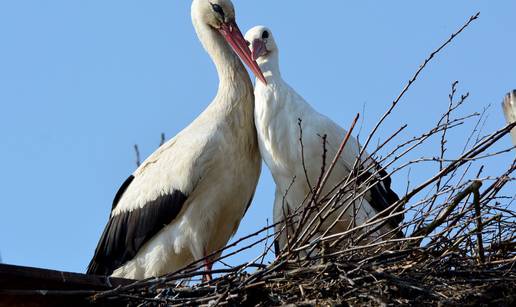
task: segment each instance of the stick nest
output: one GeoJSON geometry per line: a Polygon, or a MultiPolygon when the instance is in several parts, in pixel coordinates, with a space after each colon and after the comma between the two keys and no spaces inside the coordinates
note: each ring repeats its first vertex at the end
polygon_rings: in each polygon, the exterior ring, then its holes
{"type": "MultiPolygon", "coordinates": [[[[478,18],[476,14],[426,59],[365,140],[361,159],[357,159],[352,172],[338,185],[322,192],[337,157],[327,157],[323,147],[321,175],[299,212],[293,212],[285,222],[292,223],[297,230],[289,234],[289,246],[264,265],[265,258],[271,258],[273,242],[283,229],[277,225],[270,225],[223,248],[223,256],[214,260],[220,261],[262,244],[263,252],[253,259],[242,264],[214,270],[216,278],[208,283],[199,279],[205,273],[199,270],[204,260],[200,260],[186,268],[162,277],[139,281],[133,284],[97,294],[90,299],[98,303],[138,306],[244,306],[378,306],[419,305],[474,306],[479,305],[516,306],[516,215],[514,211],[514,172],[516,168],[513,148],[501,148],[500,140],[516,126],[515,122],[488,134],[482,132],[486,112],[462,115],[456,114],[469,98],[469,93],[457,95],[458,82],[453,82],[449,96],[448,107],[433,127],[418,135],[402,138],[406,124],[380,141],[378,147],[368,150],[378,163],[366,163],[365,149],[384,122],[393,112],[404,95],[430,61],[472,22],[478,18]],[[414,171],[419,167],[423,169],[424,179],[415,184],[408,179],[406,192],[392,205],[364,224],[355,226],[342,233],[327,233],[321,227],[325,220],[357,203],[371,187],[378,183],[377,179],[388,166],[391,174],[414,171]],[[402,216],[405,220],[389,234],[371,240],[369,236],[392,220],[400,221],[402,216]],[[448,146],[448,137],[454,133],[459,134],[466,143],[448,146]],[[428,143],[438,145],[435,153],[429,154],[428,143]]],[[[207,257],[211,261],[219,251],[207,257]]]]}

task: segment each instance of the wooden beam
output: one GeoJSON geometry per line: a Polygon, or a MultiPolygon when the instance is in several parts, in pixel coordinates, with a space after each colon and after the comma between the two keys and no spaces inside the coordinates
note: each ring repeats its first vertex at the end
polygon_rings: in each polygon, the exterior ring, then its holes
{"type": "Polygon", "coordinates": [[[85,306],[89,304],[87,298],[97,291],[112,289],[118,286],[127,285],[136,281],[133,280],[107,277],[43,269],[10,265],[0,264],[0,306],[85,306]]]}

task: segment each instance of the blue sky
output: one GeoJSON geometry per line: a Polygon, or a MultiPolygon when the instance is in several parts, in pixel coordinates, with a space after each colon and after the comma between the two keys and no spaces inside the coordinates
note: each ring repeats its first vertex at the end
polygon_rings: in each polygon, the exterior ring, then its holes
{"type": "MultiPolygon", "coordinates": [[[[135,168],[133,144],[138,143],[145,158],[157,147],[162,131],[170,138],[193,120],[210,102],[216,91],[217,77],[214,68],[198,42],[190,21],[190,1],[135,1],[22,0],[0,2],[0,160],[3,165],[0,180],[0,251],[3,261],[7,263],[82,272],[89,261],[108,216],[113,196],[121,183],[135,168]]],[[[514,21],[515,1],[381,1],[315,1],[283,0],[235,1],[239,25],[243,31],[261,23],[272,28],[281,51],[281,64],[284,78],[321,112],[329,115],[342,126],[348,126],[356,112],[365,111],[361,125],[364,134],[370,129],[427,55],[478,10],[482,16],[430,65],[379,134],[384,137],[403,124],[409,124],[405,137],[419,133],[430,127],[446,107],[451,81],[460,80],[459,92],[471,92],[469,103],[461,112],[466,113],[481,110],[491,104],[485,126],[487,132],[503,126],[500,104],[505,93],[516,86],[516,29],[514,21]]],[[[259,229],[271,215],[274,186],[268,170],[264,167],[254,202],[241,224],[238,236],[259,229]]],[[[489,166],[494,172],[503,170],[514,158],[513,152],[494,160],[489,166]]],[[[451,151],[463,145],[465,134],[458,133],[451,136],[451,151]]],[[[406,178],[401,174],[393,178],[397,191],[405,190],[406,178]]],[[[413,182],[424,180],[425,171],[413,174],[413,182]]],[[[235,261],[239,261],[258,253],[255,249],[235,261]]],[[[506,137],[500,146],[510,147],[510,138],[506,137]]],[[[514,186],[507,193],[516,194],[514,186]]]]}

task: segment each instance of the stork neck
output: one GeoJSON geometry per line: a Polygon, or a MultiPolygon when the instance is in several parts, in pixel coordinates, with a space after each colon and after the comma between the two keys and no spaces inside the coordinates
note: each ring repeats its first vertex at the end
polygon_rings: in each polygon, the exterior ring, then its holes
{"type": "Polygon", "coordinates": [[[234,93],[237,89],[238,92],[247,90],[252,93],[252,86],[250,78],[245,68],[240,60],[229,45],[217,31],[210,27],[202,23],[194,22],[194,25],[200,40],[202,44],[214,63],[219,77],[219,86],[217,96],[226,95],[230,93],[234,93]]]}
{"type": "Polygon", "coordinates": [[[259,59],[258,63],[268,83],[272,83],[276,80],[282,79],[281,78],[281,74],[279,64],[279,55],[277,51],[272,51],[274,52],[269,53],[267,57],[263,59],[259,59]]]}

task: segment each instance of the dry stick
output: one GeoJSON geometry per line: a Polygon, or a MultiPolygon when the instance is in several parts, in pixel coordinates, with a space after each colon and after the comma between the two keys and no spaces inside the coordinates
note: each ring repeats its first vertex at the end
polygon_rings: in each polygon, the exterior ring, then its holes
{"type": "MultiPolygon", "coordinates": [[[[382,117],[373,130],[369,136],[361,152],[360,156],[362,155],[373,136],[381,124],[385,119],[389,115],[400,100],[403,97],[410,87],[416,80],[418,76],[425,67],[438,52],[439,52],[467,27],[468,27],[471,22],[478,18],[479,12],[477,14],[471,17],[468,21],[463,27],[453,34],[452,34],[450,38],[431,54],[420,67],[416,72],[413,77],[405,87],[400,94],[395,100],[389,109],[382,117]]],[[[383,225],[379,225],[379,226],[375,228],[379,228],[383,225]]],[[[360,159],[357,159],[356,163],[360,159]]],[[[371,234],[371,231],[367,232],[371,234]]],[[[444,128],[447,129],[447,126],[444,128]]],[[[466,96],[463,100],[465,100],[466,96]]]]}
{"type": "Polygon", "coordinates": [[[494,191],[495,191],[496,194],[498,192],[496,190],[501,188],[502,186],[506,184],[510,175],[515,171],[516,171],[516,159],[514,159],[510,168],[503,176],[499,177],[495,183],[488,188],[482,193],[481,198],[485,197],[490,193],[494,191]]]}
{"type": "MultiPolygon", "coordinates": [[[[463,95],[462,94],[460,99],[456,104],[456,105],[452,107],[449,112],[451,112],[450,113],[454,111],[464,103],[469,97],[469,93],[467,93],[463,95]]],[[[482,117],[482,114],[475,112],[475,116],[479,116],[479,120],[476,124],[477,127],[482,117]]],[[[464,153],[467,147],[467,145],[465,145],[464,149],[463,149],[462,153],[464,153]]],[[[450,176],[450,181],[452,177],[453,179],[453,176],[450,176]]],[[[465,144],[469,143],[469,141],[468,140],[465,144]]],[[[444,185],[448,184],[448,182],[447,181],[444,185]]],[[[474,134],[473,132],[472,135],[474,134]]],[[[454,174],[453,172],[452,174],[454,174]]]]}
{"type": "Polygon", "coordinates": [[[351,229],[341,232],[332,234],[324,237],[320,237],[316,240],[314,242],[308,243],[299,247],[295,251],[300,251],[309,247],[319,242],[337,239],[341,239],[345,236],[349,234],[374,225],[386,221],[394,216],[400,215],[406,213],[407,209],[396,213],[389,216],[385,216],[373,221],[367,221],[364,223],[355,227],[355,228],[351,229]]]}
{"type": "MultiPolygon", "coordinates": [[[[297,215],[301,214],[301,218],[299,220],[296,224],[300,225],[304,224],[304,220],[311,214],[312,210],[316,208],[316,203],[314,200],[316,196],[314,192],[320,185],[323,175],[325,171],[326,163],[326,152],[327,154],[326,142],[327,134],[322,137],[323,152],[322,157],[321,171],[316,184],[313,188],[310,186],[310,192],[308,192],[303,201],[298,207],[293,214],[297,215]],[[308,199],[308,203],[305,207],[304,204],[308,199]],[[302,211],[298,211],[301,207],[302,211]]],[[[300,227],[298,227],[294,233],[294,237],[290,238],[288,244],[296,238],[299,234],[300,227]]],[[[303,150],[303,145],[301,145],[301,146],[303,150]]],[[[290,250],[290,245],[289,249],[290,250]]]]}
{"type": "MultiPolygon", "coordinates": [[[[97,294],[93,297],[93,300],[101,299],[122,293],[128,291],[147,286],[152,285],[158,282],[161,283],[165,283],[169,281],[184,278],[185,274],[191,273],[198,270],[197,265],[201,263],[205,260],[218,254],[228,249],[236,246],[240,243],[258,235],[276,226],[278,223],[265,227],[230,244],[216,251],[202,259],[196,261],[183,268],[159,278],[149,278],[121,287],[111,290],[104,291],[97,294]],[[179,278],[174,278],[177,276],[182,276],[179,278]],[[180,274],[185,271],[187,273],[180,274]]],[[[264,241],[266,239],[262,239],[250,245],[254,246],[259,243],[264,241]]],[[[220,259],[223,259],[234,254],[232,253],[219,258],[220,259]]],[[[241,268],[238,266],[232,271],[236,271],[236,268],[241,268]]],[[[200,275],[198,274],[193,276],[200,275]]],[[[237,251],[240,252],[241,250],[237,251]]]]}
{"type": "MultiPolygon", "coordinates": [[[[465,239],[467,238],[469,240],[471,235],[476,233],[475,232],[471,232],[464,234],[464,231],[468,230],[476,218],[477,217],[466,217],[467,212],[463,212],[458,214],[454,221],[453,220],[454,225],[448,227],[444,230],[449,232],[451,234],[454,230],[455,234],[446,236],[448,242],[448,246],[445,250],[440,252],[441,254],[446,255],[448,251],[453,249],[465,239]],[[456,221],[462,221],[463,225],[459,227],[455,227],[456,221]]],[[[436,234],[433,239],[431,243],[426,246],[429,246],[438,243],[438,238],[436,238],[442,234],[436,234]]],[[[484,223],[488,224],[491,220],[488,220],[484,223]]]]}
{"type": "MultiPolygon", "coordinates": [[[[394,211],[384,218],[380,220],[374,221],[381,216],[387,211],[391,210],[392,207],[398,207],[398,203],[395,203],[388,208],[379,213],[368,221],[372,221],[366,225],[372,225],[377,224],[381,221],[384,223],[378,224],[375,228],[370,230],[365,234],[361,235],[356,242],[360,241],[366,237],[371,233],[374,232],[383,226],[388,219],[397,215],[400,215],[408,210],[403,210],[403,212],[398,212],[394,211]]],[[[395,169],[391,174],[395,173],[411,164],[419,162],[420,160],[411,161],[402,166],[395,169]]],[[[407,192],[406,201],[403,202],[406,204],[411,197],[407,197],[408,193],[407,192]]],[[[384,169],[394,162],[394,160],[387,165],[382,168],[384,169]]],[[[333,245],[338,244],[338,241],[333,243],[333,245]]],[[[416,194],[411,193],[413,197],[416,194]]],[[[426,201],[421,201],[422,204],[426,201]]]]}
{"type": "MultiPolygon", "coordinates": [[[[469,92],[465,95],[461,95],[460,101],[453,107],[453,97],[455,92],[455,88],[456,82],[452,87],[452,92],[450,95],[450,106],[449,111],[445,114],[446,116],[463,104],[465,100],[469,97],[469,92]]],[[[442,185],[446,187],[451,185],[451,181],[454,180],[456,172],[460,169],[457,168],[451,172],[447,179],[442,185]]],[[[473,162],[475,158],[468,161],[472,162],[466,167],[458,181],[458,183],[462,182],[468,173],[473,162]]],[[[427,211],[431,211],[438,197],[435,197],[430,204],[427,211]]],[[[443,168],[441,163],[448,162],[454,162],[444,159],[442,155],[440,158],[444,160],[440,163],[440,170],[443,168]]],[[[435,186],[437,191],[440,189],[441,185],[441,180],[439,180],[435,186]]],[[[422,219],[416,228],[420,228],[425,219],[422,219]]],[[[445,202],[451,201],[452,194],[450,194],[448,198],[445,202]]],[[[469,198],[464,202],[465,204],[462,210],[465,208],[469,198]]],[[[462,152],[463,154],[467,147],[465,147],[462,152]]],[[[443,134],[442,142],[445,136],[443,132],[443,134]]],[[[477,178],[481,175],[479,173],[476,178],[477,178]]],[[[444,117],[440,119],[443,120],[444,117]]],[[[448,116],[446,119],[448,120],[448,116]]]]}
{"type": "Polygon", "coordinates": [[[326,183],[334,168],[340,158],[345,147],[358,120],[360,116],[359,112],[354,119],[349,130],[345,136],[333,160],[323,178],[319,187],[319,188],[316,193],[316,197],[315,199],[317,202],[317,199],[326,183]]]}
{"type": "Polygon", "coordinates": [[[160,145],[158,146],[162,146],[166,141],[165,133],[161,133],[160,145]]]}
{"type": "MultiPolygon", "coordinates": [[[[471,237],[471,236],[479,230],[476,226],[475,229],[474,229],[461,237],[458,238],[452,246],[441,255],[441,257],[445,257],[450,254],[451,254],[453,250],[459,246],[464,240],[471,237]]],[[[502,216],[500,215],[495,215],[484,221],[482,225],[481,226],[483,227],[496,220],[500,218],[502,216]]]]}
{"type": "MultiPolygon", "coordinates": [[[[440,232],[436,234],[432,240],[425,246],[428,247],[436,244],[439,242],[437,242],[440,237],[444,236],[445,232],[449,235],[447,237],[452,234],[450,232],[454,230],[456,231],[458,229],[454,228],[468,213],[467,211],[464,211],[459,213],[450,221],[446,221],[448,222],[447,227],[440,232]]],[[[456,236],[453,236],[452,239],[456,238],[467,226],[468,225],[464,225],[463,228],[461,228],[456,232],[456,236]]],[[[467,202],[469,198],[469,196],[468,195],[465,202],[467,202]]]]}
{"type": "MultiPolygon", "coordinates": [[[[323,182],[324,178],[324,175],[326,171],[326,166],[327,146],[327,133],[322,136],[318,135],[322,138],[322,146],[323,148],[321,165],[321,169],[319,177],[317,181],[316,187],[318,187],[318,191],[319,191],[321,186],[325,183],[323,182]]],[[[316,202],[318,196],[317,191],[315,195],[313,201],[316,202]]]]}
{"type": "MultiPolygon", "coordinates": [[[[279,238],[282,234],[284,230],[285,232],[285,236],[287,239],[286,244],[287,242],[287,250],[290,251],[289,228],[290,230],[289,220],[293,219],[296,216],[293,214],[291,214],[288,205],[286,208],[285,203],[285,201],[288,194],[290,190],[294,184],[296,179],[296,176],[294,176],[290,184],[286,190],[282,197],[282,203],[281,205],[283,217],[285,217],[284,220],[277,222],[277,224],[285,223],[284,224],[278,232],[277,236],[276,241],[277,239],[279,243],[279,238]],[[285,210],[285,207],[289,213],[287,214],[285,210]]],[[[305,175],[306,173],[306,168],[305,170],[305,175]]],[[[310,194],[311,192],[307,193],[310,194]]],[[[311,191],[311,186],[310,189],[311,191]]]]}
{"type": "Polygon", "coordinates": [[[305,178],[311,192],[313,187],[312,186],[309,179],[309,175],[308,177],[305,161],[304,150],[303,139],[302,120],[301,118],[298,118],[299,134],[299,141],[301,149],[301,159],[302,165],[304,172],[305,178]]]}
{"type": "MultiPolygon", "coordinates": [[[[136,157],[136,161],[135,161],[138,168],[141,164],[141,158],[140,154],[139,147],[136,143],[134,146],[134,148],[136,157]]],[[[161,133],[161,137],[159,147],[160,147],[164,144],[166,140],[165,139],[165,134],[163,133],[161,133]]]]}
{"type": "MultiPolygon", "coordinates": [[[[450,113],[454,110],[453,106],[453,102],[456,91],[456,87],[459,81],[454,81],[451,88],[451,92],[449,95],[449,103],[448,110],[440,120],[439,119],[438,126],[444,119],[447,125],[450,121],[450,113]]],[[[444,128],[441,136],[440,147],[440,151],[439,170],[442,170],[444,167],[444,155],[445,157],[447,139],[446,138],[447,130],[448,129],[444,128]]],[[[436,191],[440,191],[439,190],[441,186],[442,179],[439,179],[436,184],[436,191]]],[[[428,210],[430,211],[434,205],[437,198],[436,196],[431,203],[428,210]]]]}
{"type": "MultiPolygon", "coordinates": [[[[476,216],[474,216],[469,218],[464,222],[464,224],[459,231],[456,231],[456,234],[449,238],[450,243],[451,242],[455,242],[452,247],[448,248],[451,249],[459,245],[464,239],[464,235],[461,235],[464,230],[466,230],[475,219],[476,222],[476,216]]],[[[495,212],[499,212],[491,218],[485,221],[482,221],[481,227],[480,228],[484,229],[484,225],[486,225],[490,223],[490,221],[494,220],[498,222],[501,215],[500,215],[502,211],[496,208],[495,212]]],[[[476,234],[476,231],[473,231],[466,235],[469,237],[472,234],[476,234]]],[[[477,227],[475,229],[479,228],[477,223],[477,227]]],[[[513,221],[511,225],[514,225],[513,221]]],[[[499,235],[500,233],[501,235],[501,229],[500,231],[499,235]]]]}
{"type": "MultiPolygon", "coordinates": [[[[265,278],[270,278],[270,275],[266,276],[268,277],[263,277],[265,278]]],[[[217,297],[213,298],[216,299],[216,298],[217,297]]],[[[269,280],[270,280],[271,279],[269,279],[269,280]]]]}
{"type": "MultiPolygon", "coordinates": [[[[398,146],[395,152],[400,148],[411,143],[413,141],[417,141],[417,143],[413,145],[397,156],[390,162],[386,165],[384,165],[382,169],[384,170],[400,158],[421,144],[427,139],[431,136],[437,133],[443,129],[450,129],[459,124],[454,124],[455,126],[451,126],[435,127],[430,131],[422,135],[421,137],[413,139],[406,143],[398,146]]],[[[391,175],[410,165],[410,164],[414,164],[422,160],[420,158],[419,160],[411,161],[395,169],[391,173],[391,175]]],[[[380,161],[381,164],[383,162],[395,153],[393,152],[385,158],[380,161]]],[[[450,122],[450,124],[458,120],[462,120],[462,119],[458,119],[450,122]]],[[[451,160],[448,162],[456,162],[455,160],[451,160]]],[[[464,119],[470,118],[470,116],[463,118],[464,119]]],[[[436,178],[439,179],[440,177],[436,178]]]]}
{"type": "Polygon", "coordinates": [[[346,248],[346,249],[331,253],[331,254],[326,255],[326,257],[333,257],[354,251],[369,249],[373,247],[376,247],[384,245],[388,245],[391,243],[407,242],[415,240],[420,240],[424,239],[423,235],[418,237],[412,237],[397,239],[388,239],[384,241],[380,242],[373,243],[365,245],[355,246],[346,248]]]}
{"type": "Polygon", "coordinates": [[[140,153],[139,148],[137,144],[135,144],[134,147],[135,152],[136,156],[136,161],[135,161],[138,168],[141,164],[140,153]]]}
{"type": "MultiPolygon", "coordinates": [[[[359,175],[353,176],[356,171],[350,171],[347,177],[334,187],[332,189],[334,192],[339,187],[339,191],[326,201],[326,203],[321,210],[322,216],[313,217],[297,241],[301,240],[299,244],[303,244],[317,232],[326,219],[338,210],[348,201],[348,205],[342,209],[339,215],[332,224],[326,230],[323,236],[335,226],[343,215],[348,210],[351,205],[354,205],[354,201],[361,197],[356,196],[357,189],[356,184],[357,178],[368,171],[368,170],[373,167],[372,165],[367,169],[365,169],[363,173],[359,175]],[[345,191],[350,191],[346,188],[353,183],[353,189],[354,193],[347,193],[346,197],[343,201],[342,197],[345,191]],[[317,225],[312,229],[312,226],[317,221],[317,225]],[[338,205],[339,201],[342,205],[338,205]],[[353,199],[353,202],[348,200],[353,199]]],[[[324,196],[324,199],[328,198],[333,192],[330,192],[324,196]]],[[[364,185],[367,182],[363,182],[360,186],[364,185]]]]}
{"type": "MultiPolygon", "coordinates": [[[[316,187],[321,187],[324,175],[326,171],[327,146],[327,134],[324,134],[322,137],[319,135],[322,139],[323,150],[322,154],[321,169],[319,177],[317,181],[316,187]]],[[[314,205],[308,206],[309,210],[305,211],[311,213],[312,209],[319,209],[318,215],[317,213],[316,216],[320,216],[320,209],[318,205],[317,200],[318,194],[316,193],[312,199],[313,200],[309,203],[314,205]]],[[[299,225],[303,225],[305,221],[303,216],[299,223],[299,225]]],[[[308,218],[309,214],[305,217],[308,218]]]]}
{"type": "MultiPolygon", "coordinates": [[[[261,257],[260,263],[262,266],[265,259],[265,257],[270,250],[271,250],[272,246],[274,246],[274,240],[268,247],[268,239],[264,244],[264,250],[261,257]]],[[[266,219],[266,225],[270,224],[269,223],[269,219],[266,219]]],[[[270,234],[269,235],[269,230],[267,230],[266,234],[267,238],[270,234]]]]}
{"type": "MultiPolygon", "coordinates": [[[[372,179],[381,171],[384,170],[412,150],[421,144],[431,136],[445,128],[438,126],[420,136],[421,137],[414,138],[403,144],[397,146],[397,148],[384,158],[377,162],[381,164],[396,153],[400,149],[416,141],[416,143],[397,156],[390,162],[379,169],[365,180],[359,187],[367,186],[372,179]]],[[[339,193],[343,193],[350,184],[354,184],[356,180],[351,178],[353,172],[350,172],[346,179],[337,184],[325,197],[326,198],[338,188],[339,188],[339,193]]],[[[408,163],[397,168],[391,172],[391,175],[412,164],[416,163],[417,161],[411,162],[408,163]]],[[[368,168],[365,169],[355,177],[363,176],[368,173],[374,166],[372,163],[368,168]]],[[[313,229],[309,235],[310,238],[320,227],[320,224],[313,229]]],[[[339,219],[349,207],[351,203],[340,213],[339,219]]],[[[451,121],[453,123],[469,118],[469,116],[464,118],[451,121]]],[[[341,205],[327,214],[327,217],[336,210],[340,209],[341,205]]],[[[315,219],[311,219],[310,226],[306,229],[310,229],[315,219]]],[[[327,229],[330,229],[338,222],[336,221],[327,229]]],[[[306,231],[305,231],[301,237],[306,236],[306,231]]],[[[451,126],[446,129],[450,129],[456,126],[451,126]]],[[[360,197],[355,197],[354,200],[356,200],[360,197]]],[[[325,207],[330,206],[329,202],[325,207]]],[[[349,201],[349,197],[344,201],[349,201]]],[[[365,193],[361,193],[362,196],[365,193]]],[[[372,186],[367,187],[371,188],[372,186]]]]}
{"type": "MultiPolygon", "coordinates": [[[[382,167],[370,176],[361,184],[359,188],[365,185],[367,186],[372,179],[382,170],[384,170],[396,161],[422,143],[429,137],[434,134],[440,131],[442,129],[439,127],[435,127],[429,133],[424,133],[421,137],[410,140],[405,144],[407,145],[415,141],[419,141],[413,145],[400,154],[392,161],[382,167]]],[[[351,195],[352,201],[343,209],[341,213],[337,219],[327,230],[323,236],[327,234],[328,230],[332,228],[338,221],[342,216],[344,212],[349,209],[350,205],[364,195],[370,188],[374,187],[374,185],[368,186],[366,190],[361,192],[358,196],[351,195]]],[[[343,192],[348,185],[356,182],[355,178],[349,182],[351,174],[351,172],[344,184],[341,188],[339,193],[343,192]]],[[[372,169],[374,165],[372,163],[368,168],[363,170],[364,171],[356,176],[361,177],[372,169]]],[[[400,145],[396,150],[380,161],[381,164],[392,155],[394,155],[397,149],[401,148],[405,145],[400,145]]],[[[391,175],[403,168],[410,164],[407,164],[403,166],[398,168],[391,172],[391,175]]],[[[317,230],[321,224],[319,224],[309,235],[310,238],[317,230]]],[[[330,212],[326,215],[328,216],[341,207],[335,208],[330,212]]],[[[368,233],[374,232],[383,225],[380,225],[368,233]]],[[[338,240],[331,245],[334,246],[342,240],[338,240]]],[[[312,219],[310,226],[306,229],[310,229],[311,226],[315,219],[312,219]]],[[[345,201],[349,201],[350,197],[347,197],[345,201]]],[[[355,227],[356,231],[362,227],[355,227]]],[[[307,231],[301,236],[304,237],[307,231]]],[[[328,202],[327,206],[331,204],[328,202]]],[[[389,216],[393,216],[392,214],[389,216]]]]}
{"type": "MultiPolygon", "coordinates": [[[[418,141],[416,143],[397,156],[390,162],[379,169],[365,180],[359,187],[367,186],[372,179],[381,171],[384,170],[416,147],[421,144],[432,135],[441,131],[441,127],[435,127],[429,132],[425,133],[421,136],[413,139],[399,146],[385,158],[379,161],[380,165],[382,163],[397,152],[397,150],[415,141],[418,141]]],[[[351,171],[345,180],[340,182],[333,190],[340,186],[340,190],[339,193],[343,193],[349,185],[355,183],[356,179],[351,179],[351,171]]],[[[349,208],[352,202],[349,202],[347,206],[342,210],[340,215],[326,231],[323,237],[335,226],[338,221],[349,208]]],[[[343,202],[349,201],[352,197],[354,202],[367,192],[367,190],[373,187],[375,185],[368,186],[366,191],[361,193],[358,197],[351,195],[343,202]]],[[[368,168],[359,173],[357,177],[363,176],[372,169],[374,165],[372,163],[368,168]]],[[[391,175],[404,168],[416,162],[410,162],[392,171],[391,175]]],[[[312,236],[317,231],[321,225],[320,223],[308,234],[308,238],[312,236]]],[[[341,207],[341,205],[326,213],[326,218],[341,207]]],[[[310,229],[315,219],[312,219],[307,229],[310,229]]],[[[325,208],[332,204],[329,201],[325,208]]],[[[334,242],[332,245],[334,246],[340,242],[334,242]]],[[[301,237],[306,236],[306,231],[305,231],[301,237]]],[[[453,127],[448,127],[449,129],[453,127]]],[[[455,120],[451,122],[457,121],[455,120]]]]}
{"type": "MultiPolygon", "coordinates": [[[[404,125],[400,127],[397,131],[392,134],[381,144],[372,152],[371,152],[369,157],[364,161],[361,163],[363,164],[371,160],[374,155],[397,136],[404,130],[409,126],[405,123],[404,125]]],[[[323,196],[323,199],[325,199],[331,195],[344,184],[345,185],[351,178],[352,172],[350,171],[349,175],[343,180],[337,184],[323,196]]],[[[397,150],[396,148],[392,153],[396,152],[397,150]]]]}
{"type": "Polygon", "coordinates": [[[298,243],[299,239],[299,235],[302,229],[302,226],[306,217],[310,216],[309,213],[315,205],[323,187],[341,155],[348,141],[360,115],[361,114],[357,114],[349,130],[346,134],[330,166],[326,172],[324,171],[324,167],[326,155],[326,136],[323,137],[323,146],[324,150],[323,159],[323,164],[321,173],[321,177],[319,177],[316,188],[317,188],[316,192],[312,194],[312,198],[302,212],[301,217],[299,221],[298,226],[294,235],[289,241],[289,242],[293,241],[294,246],[298,243]]]}
{"type": "Polygon", "coordinates": [[[393,102],[391,106],[388,110],[382,117],[372,131],[368,137],[361,153],[362,155],[372,138],[383,122],[396,106],[411,86],[417,79],[420,74],[429,62],[443,49],[450,43],[454,40],[453,39],[466,29],[474,20],[478,19],[480,12],[477,12],[475,15],[471,16],[467,22],[457,31],[450,36],[450,38],[434,51],[430,55],[423,63],[416,72],[399,95],[393,102]]]}
{"type": "Polygon", "coordinates": [[[482,221],[480,203],[480,195],[478,187],[477,189],[473,190],[474,199],[473,201],[475,209],[476,216],[477,230],[477,252],[479,259],[480,263],[485,263],[485,258],[483,245],[482,230],[483,232],[482,221]]]}
{"type": "Polygon", "coordinates": [[[436,228],[446,222],[447,218],[460,203],[462,200],[475,191],[477,191],[482,185],[482,181],[475,181],[463,191],[456,195],[454,199],[450,205],[446,209],[440,213],[434,221],[425,227],[418,229],[412,233],[411,237],[420,236],[426,236],[433,232],[436,228]]]}
{"type": "MultiPolygon", "coordinates": [[[[375,185],[372,185],[361,191],[358,195],[354,194],[348,194],[341,205],[332,206],[331,210],[328,211],[323,218],[324,221],[337,210],[341,209],[341,212],[330,227],[329,226],[320,238],[333,238],[334,235],[326,237],[329,231],[337,224],[339,220],[355,201],[363,198],[363,196],[375,185]],[[347,204],[342,210],[341,208],[346,202],[347,204]]],[[[333,243],[330,247],[336,246],[340,241],[344,239],[347,234],[357,231],[368,226],[377,224],[392,217],[405,213],[406,210],[394,213],[379,220],[368,223],[368,221],[363,224],[347,230],[338,234],[342,237],[333,243]]],[[[316,220],[314,217],[301,237],[302,238],[308,235],[300,244],[303,244],[316,233],[323,223],[319,222],[311,232],[307,234],[307,229],[308,231],[316,220]]],[[[370,180],[381,170],[388,166],[388,164],[374,173],[358,187],[361,188],[365,185],[368,185],[370,180]]],[[[346,189],[345,189],[349,184],[356,183],[356,176],[342,188],[338,193],[345,193],[346,189]]],[[[333,203],[333,200],[329,200],[325,206],[324,210],[333,203]]],[[[333,199],[339,195],[337,194],[331,199],[333,199]]],[[[369,171],[367,168],[364,172],[365,173],[369,171]]],[[[364,175],[362,174],[358,176],[364,175]]]]}
{"type": "Polygon", "coordinates": [[[234,290],[238,290],[243,287],[250,284],[251,283],[256,281],[265,275],[278,269],[279,268],[284,266],[286,262],[285,260],[279,260],[281,261],[277,261],[274,263],[268,268],[262,271],[255,272],[255,273],[251,275],[236,289],[234,290]]]}
{"type": "MultiPolygon", "coordinates": [[[[422,134],[421,136],[413,138],[402,144],[397,146],[393,151],[384,158],[376,162],[381,165],[392,156],[396,154],[399,150],[415,142],[415,144],[408,148],[400,154],[397,155],[389,164],[385,165],[374,173],[373,176],[369,176],[369,180],[363,182],[360,186],[363,186],[370,181],[372,177],[373,177],[380,172],[378,171],[385,170],[386,172],[386,168],[414,149],[425,141],[430,137],[444,129],[444,126],[438,126],[429,131],[422,134]]],[[[339,193],[345,190],[345,188],[355,181],[351,178],[353,174],[351,171],[348,176],[343,180],[336,185],[329,193],[323,197],[326,198],[330,195],[335,192],[336,188],[340,190],[339,193]]],[[[374,164],[370,164],[367,168],[362,170],[362,172],[357,174],[355,177],[359,177],[364,175],[368,173],[374,166],[374,164]]],[[[454,126],[447,127],[448,130],[460,124],[461,121],[469,118],[470,116],[462,118],[453,120],[454,126]]],[[[397,171],[405,167],[409,166],[409,163],[398,168],[391,172],[391,175],[397,171]]],[[[394,135],[389,138],[390,141],[393,137],[404,129],[406,126],[405,124],[402,128],[397,131],[394,135]]],[[[414,164],[416,162],[410,162],[410,164],[414,164]]],[[[382,146],[386,144],[386,142],[383,143],[382,146]]]]}
{"type": "MultiPolygon", "coordinates": [[[[332,162],[326,172],[324,172],[324,162],[325,160],[323,156],[323,166],[321,175],[325,174],[319,180],[316,192],[313,196],[307,207],[307,208],[311,208],[316,202],[321,193],[323,188],[332,172],[342,153],[360,116],[361,115],[357,114],[349,130],[346,134],[337,152],[334,157],[332,162]]],[[[306,214],[304,213],[309,210],[304,210],[303,214],[298,227],[294,236],[293,235],[293,240],[296,240],[293,245],[297,244],[299,237],[298,237],[302,227],[300,226],[303,224],[306,214]]],[[[323,142],[326,142],[326,139],[324,137],[323,142]]]]}
{"type": "Polygon", "coordinates": [[[434,182],[440,177],[444,176],[448,174],[455,169],[467,163],[467,159],[474,157],[480,154],[491,146],[499,140],[504,136],[509,133],[512,128],[516,126],[516,122],[495,132],[486,138],[482,141],[478,143],[471,149],[438,173],[434,176],[423,183],[419,186],[415,188],[401,199],[392,205],[388,208],[377,214],[384,214],[388,210],[393,210],[402,205],[406,203],[415,195],[428,186],[434,182]]]}
{"type": "MultiPolygon", "coordinates": [[[[315,187],[312,187],[309,178],[306,167],[304,153],[303,134],[302,123],[302,119],[298,117],[299,135],[299,141],[301,149],[301,160],[304,173],[306,181],[308,185],[310,191],[305,198],[298,208],[292,213],[287,216],[285,213],[284,206],[286,196],[288,192],[294,183],[296,177],[294,176],[293,180],[287,190],[283,196],[282,205],[283,216],[286,217],[283,221],[277,222],[280,223],[285,222],[283,229],[279,232],[278,236],[280,236],[284,229],[286,231],[287,245],[287,250],[289,255],[291,247],[291,241],[298,235],[298,231],[294,232],[294,235],[291,239],[288,234],[288,220],[292,220],[297,215],[301,214],[301,218],[299,224],[303,221],[307,213],[312,209],[310,205],[304,206],[303,211],[298,210],[303,207],[304,202],[311,197],[313,199],[315,195],[314,191],[315,187]]],[[[323,169],[321,173],[321,177],[324,172],[324,168],[326,151],[326,134],[323,138],[323,148],[324,152],[323,159],[323,169]]],[[[318,186],[320,182],[321,178],[319,178],[317,185],[318,186]]]]}
{"type": "MultiPolygon", "coordinates": [[[[444,175],[445,176],[462,165],[466,164],[469,157],[474,157],[482,153],[504,136],[509,133],[512,128],[516,126],[516,122],[497,131],[478,143],[470,150],[455,161],[439,172],[434,176],[415,188],[401,199],[387,208],[378,213],[365,224],[370,224],[375,222],[378,223],[377,219],[382,215],[387,213],[390,211],[394,212],[399,208],[408,202],[411,198],[444,175]]],[[[357,241],[362,239],[370,235],[373,231],[369,231],[358,237],[357,241]]]]}

